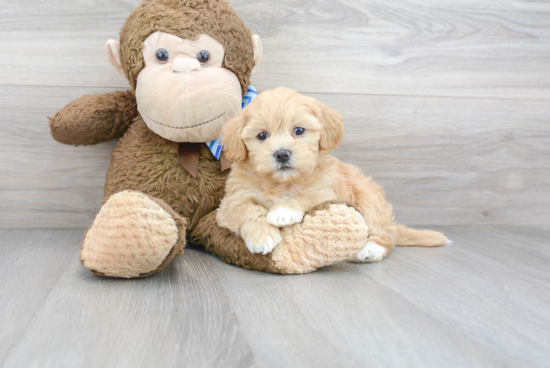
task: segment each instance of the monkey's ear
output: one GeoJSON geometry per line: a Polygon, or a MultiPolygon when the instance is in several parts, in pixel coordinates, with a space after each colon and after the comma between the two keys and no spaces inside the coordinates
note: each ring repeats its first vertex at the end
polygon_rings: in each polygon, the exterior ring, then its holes
{"type": "Polygon", "coordinates": [[[245,124],[245,118],[246,120],[244,109],[225,125],[222,131],[222,143],[224,147],[223,149],[226,157],[233,162],[238,162],[247,158],[247,149],[241,135],[245,124]]]}
{"type": "Polygon", "coordinates": [[[253,35],[252,37],[252,41],[254,52],[254,66],[251,74],[254,74],[257,70],[257,68],[261,61],[263,53],[263,48],[260,37],[257,35],[253,35]]]}
{"type": "Polygon", "coordinates": [[[320,150],[331,150],[338,147],[341,143],[344,137],[343,117],[337,112],[318,102],[318,106],[320,109],[320,114],[319,119],[323,128],[320,140],[320,150]]]}
{"type": "Polygon", "coordinates": [[[111,64],[118,73],[124,76],[125,74],[123,69],[121,65],[120,56],[120,45],[119,41],[113,40],[108,40],[105,46],[105,51],[108,59],[111,64]]]}

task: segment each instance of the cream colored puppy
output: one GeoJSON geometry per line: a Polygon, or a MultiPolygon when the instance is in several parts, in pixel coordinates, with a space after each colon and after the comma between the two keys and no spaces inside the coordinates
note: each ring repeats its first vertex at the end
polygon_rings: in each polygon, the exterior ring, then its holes
{"type": "Polygon", "coordinates": [[[444,245],[448,240],[443,234],[428,230],[416,230],[394,223],[391,206],[385,199],[383,190],[369,177],[363,176],[357,167],[343,163],[328,154],[342,142],[344,130],[342,117],[316,100],[285,88],[278,88],[261,94],[247,107],[227,123],[222,132],[225,154],[234,164],[226,185],[226,194],[217,213],[218,224],[242,236],[249,250],[253,253],[268,254],[282,240],[279,228],[301,222],[305,213],[322,202],[333,200],[352,202],[360,209],[369,228],[369,240],[364,249],[351,260],[360,262],[372,262],[382,260],[393,246],[399,245],[434,246],[444,245]]]}

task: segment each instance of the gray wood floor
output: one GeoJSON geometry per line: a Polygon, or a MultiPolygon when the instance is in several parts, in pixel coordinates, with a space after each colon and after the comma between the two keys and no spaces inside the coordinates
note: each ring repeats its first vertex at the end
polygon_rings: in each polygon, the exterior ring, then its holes
{"type": "Polygon", "coordinates": [[[343,263],[322,269],[310,275],[280,276],[250,271],[225,264],[213,255],[191,249],[160,274],[143,280],[117,280],[100,278],[89,273],[78,263],[78,250],[83,230],[58,230],[0,229],[0,366],[9,367],[393,367],[550,367],[550,230],[530,228],[453,226],[441,228],[455,243],[442,248],[397,248],[384,262],[364,265],[343,263]]]}

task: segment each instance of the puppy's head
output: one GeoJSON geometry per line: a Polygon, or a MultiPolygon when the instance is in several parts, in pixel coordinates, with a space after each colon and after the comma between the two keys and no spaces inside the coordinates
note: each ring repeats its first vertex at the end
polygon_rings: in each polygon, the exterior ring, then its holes
{"type": "Polygon", "coordinates": [[[279,182],[288,182],[300,176],[309,174],[315,169],[320,152],[327,151],[337,147],[342,141],[344,132],[343,119],[338,113],[330,109],[311,97],[303,96],[292,90],[283,87],[260,94],[248,107],[240,112],[237,116],[227,123],[222,132],[225,155],[234,162],[248,160],[256,172],[279,182]]]}

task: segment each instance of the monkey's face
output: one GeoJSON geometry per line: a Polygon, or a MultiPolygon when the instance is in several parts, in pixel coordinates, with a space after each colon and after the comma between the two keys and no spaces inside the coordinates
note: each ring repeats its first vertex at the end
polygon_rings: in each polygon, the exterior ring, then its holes
{"type": "Polygon", "coordinates": [[[144,43],[143,54],[146,66],[139,74],[137,79],[136,96],[139,113],[152,131],[166,139],[176,142],[207,142],[220,137],[222,127],[241,110],[242,91],[238,78],[230,71],[222,67],[224,56],[224,48],[219,42],[204,33],[196,40],[183,39],[173,35],[161,32],[155,32],[148,37],[144,43]]]}

